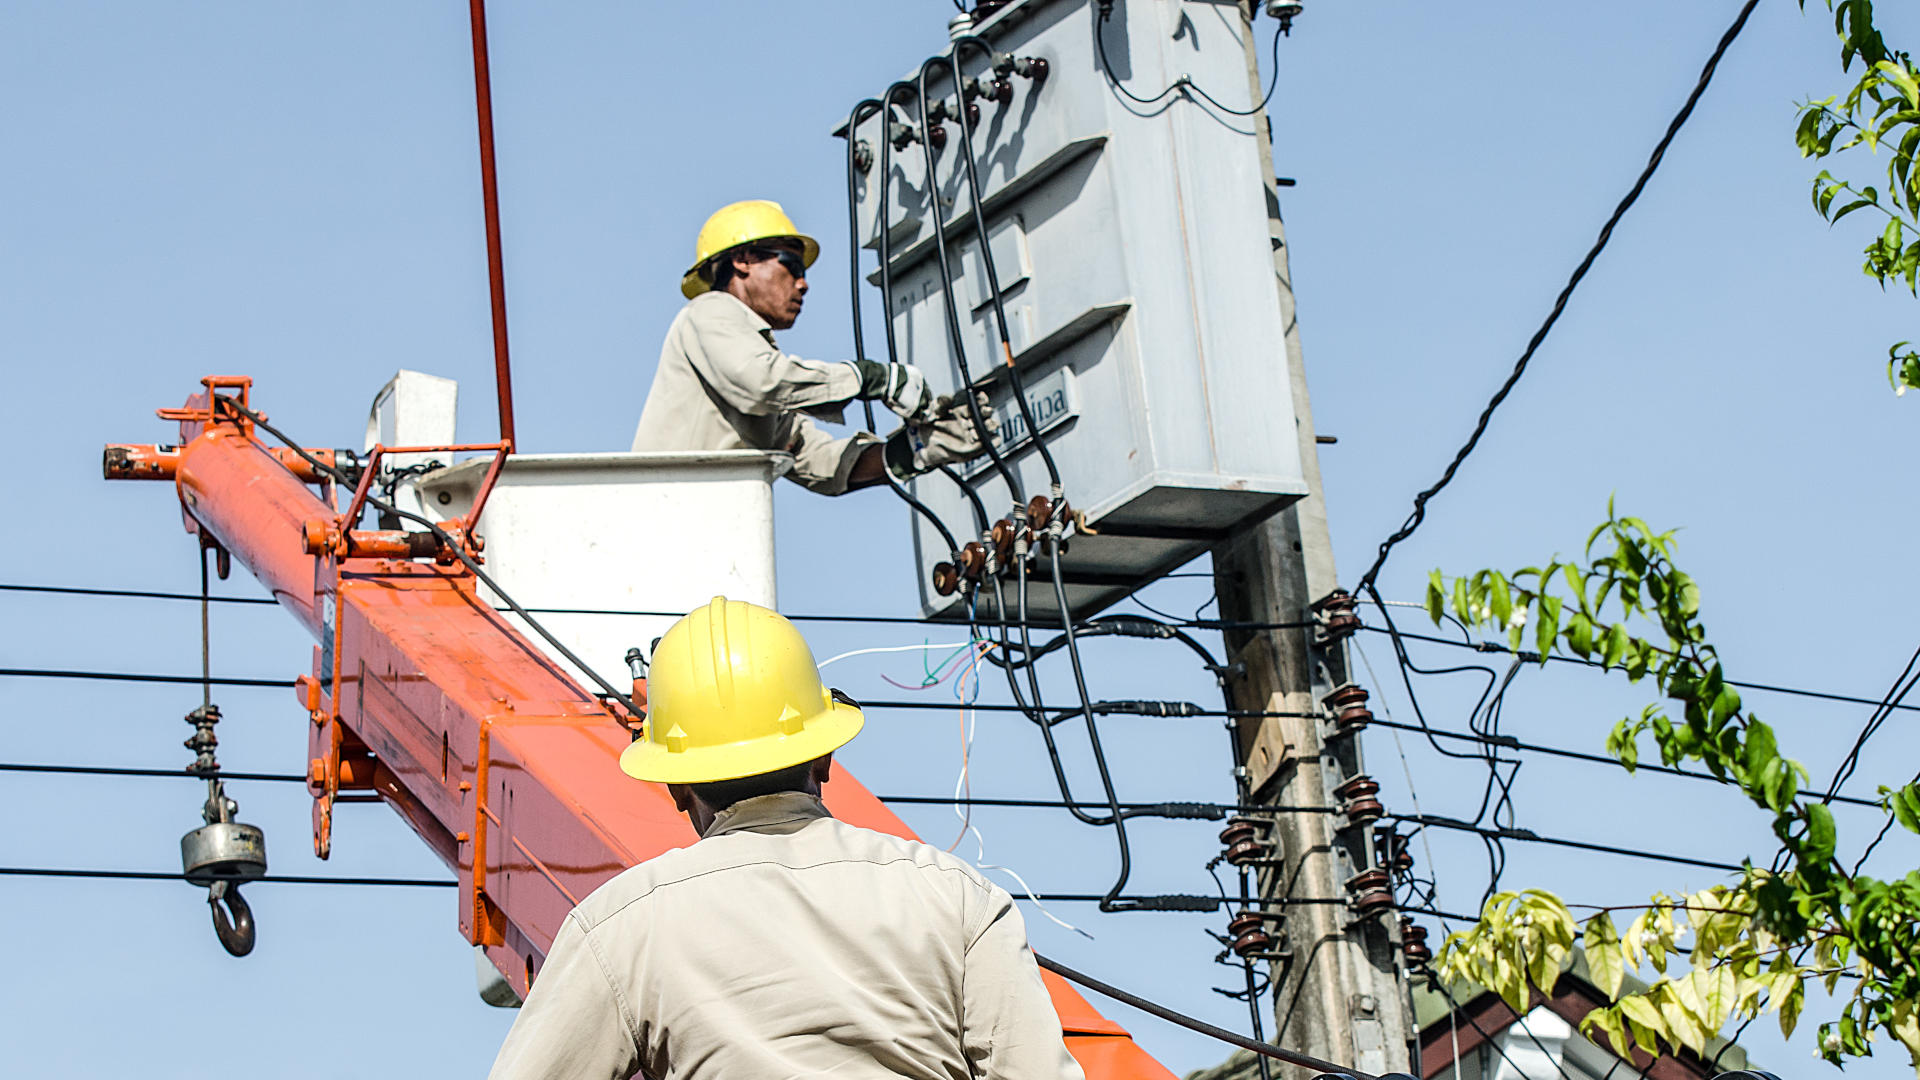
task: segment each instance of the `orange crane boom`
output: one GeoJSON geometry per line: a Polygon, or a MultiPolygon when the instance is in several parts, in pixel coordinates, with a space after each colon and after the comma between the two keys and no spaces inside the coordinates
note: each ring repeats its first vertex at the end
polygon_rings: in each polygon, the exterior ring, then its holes
{"type": "MultiPolygon", "coordinates": [[[[332,807],[343,792],[372,792],[393,807],[459,878],[459,926],[524,998],[565,915],[586,894],[627,867],[697,838],[662,786],[631,780],[616,765],[631,735],[618,716],[521,635],[478,594],[474,576],[429,534],[354,529],[368,481],[364,478],[345,515],[335,512],[331,482],[303,459],[262,445],[249,418],[226,401],[250,410],[248,378],[211,376],[183,408],[158,411],[181,426],[178,446],[118,444],[106,447],[104,470],[109,479],[173,480],[190,532],[239,560],[318,640],[311,674],[300,676],[296,691],[310,719],[308,777],[317,855],[329,855],[332,807]]],[[[1058,977],[1042,972],[1072,1051],[1092,1080],[1171,1080],[1172,1075],[1058,977]]],[[[910,839],[913,831],[837,764],[827,798],[836,818],[910,839]]],[[[485,490],[468,515],[442,526],[473,555],[482,547],[472,531],[485,490]]]]}

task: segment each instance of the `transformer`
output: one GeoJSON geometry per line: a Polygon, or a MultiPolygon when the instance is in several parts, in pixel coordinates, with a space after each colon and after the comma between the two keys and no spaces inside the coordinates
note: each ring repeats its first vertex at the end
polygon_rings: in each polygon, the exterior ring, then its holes
{"type": "MultiPolygon", "coordinates": [[[[851,209],[856,233],[885,263],[868,281],[881,285],[899,360],[920,366],[942,392],[968,384],[988,394],[1002,423],[997,441],[1026,496],[1050,493],[1049,477],[1013,395],[1009,367],[1023,383],[1032,421],[1054,457],[1077,524],[1059,562],[1070,608],[1079,617],[1105,607],[1305,494],[1287,363],[1260,138],[1251,110],[1246,33],[1237,4],[1194,0],[1018,0],[998,9],[953,44],[968,108],[977,108],[972,147],[1010,348],[1003,351],[968,180],[959,101],[946,59],[928,61],[921,103],[919,71],[887,93],[887,116],[872,106],[847,135],[854,140],[851,209]],[[956,361],[943,291],[935,218],[942,220],[964,366],[956,361]],[[935,151],[930,184],[922,132],[935,151]]],[[[955,556],[937,530],[916,513],[913,528],[923,610],[931,616],[964,617],[968,587],[943,595],[934,584],[934,566],[955,556]]],[[[930,473],[909,487],[964,542],[990,530],[951,476],[930,473]]],[[[1017,494],[984,457],[955,471],[993,516],[1006,515],[1017,494]]],[[[1057,618],[1051,587],[1034,589],[1029,613],[1057,618]]],[[[981,587],[976,603],[990,612],[994,591],[981,587]]]]}

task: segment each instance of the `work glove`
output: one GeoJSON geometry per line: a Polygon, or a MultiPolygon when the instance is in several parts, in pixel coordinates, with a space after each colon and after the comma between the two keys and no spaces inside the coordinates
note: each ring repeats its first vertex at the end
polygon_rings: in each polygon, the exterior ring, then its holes
{"type": "Polygon", "coordinates": [[[923,372],[913,365],[897,363],[881,363],[864,359],[851,362],[861,376],[860,399],[879,400],[902,419],[913,420],[925,415],[933,403],[933,397],[923,372]]]}
{"type": "Polygon", "coordinates": [[[904,481],[948,465],[973,459],[986,452],[973,417],[977,408],[989,438],[998,438],[999,424],[984,394],[977,394],[972,402],[947,394],[934,399],[923,417],[909,421],[887,438],[883,453],[884,464],[896,480],[904,481]]]}

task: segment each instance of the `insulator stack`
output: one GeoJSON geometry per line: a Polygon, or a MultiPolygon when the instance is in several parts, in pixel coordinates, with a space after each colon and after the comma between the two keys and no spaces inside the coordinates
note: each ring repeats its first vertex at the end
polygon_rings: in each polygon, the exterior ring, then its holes
{"type": "Polygon", "coordinates": [[[1321,637],[1326,644],[1345,640],[1363,626],[1362,621],[1357,613],[1357,599],[1351,594],[1341,589],[1337,589],[1312,605],[1312,610],[1320,624],[1321,637]]]}
{"type": "Polygon", "coordinates": [[[1335,788],[1333,794],[1341,800],[1341,809],[1351,825],[1362,825],[1379,819],[1385,815],[1385,808],[1377,797],[1381,786],[1367,774],[1357,774],[1335,788]]]}
{"type": "Polygon", "coordinates": [[[1376,865],[1383,866],[1396,876],[1409,873],[1414,865],[1414,859],[1409,849],[1408,836],[1397,832],[1383,831],[1375,835],[1376,853],[1376,865]]]}
{"type": "Polygon", "coordinates": [[[1231,917],[1227,925],[1228,949],[1243,960],[1276,960],[1285,958],[1287,934],[1279,928],[1268,930],[1266,923],[1282,918],[1278,913],[1242,910],[1231,917]]]}
{"type": "Polygon", "coordinates": [[[1369,698],[1368,692],[1362,687],[1349,683],[1338,687],[1322,699],[1322,703],[1331,715],[1336,735],[1347,735],[1356,733],[1365,728],[1374,718],[1366,704],[1369,698]]]}
{"type": "Polygon", "coordinates": [[[1385,869],[1376,867],[1361,872],[1348,879],[1345,884],[1350,904],[1359,916],[1367,917],[1392,908],[1395,903],[1392,890],[1390,874],[1385,869]]]}
{"type": "Polygon", "coordinates": [[[1411,918],[1403,916],[1400,920],[1403,956],[1407,967],[1411,969],[1418,969],[1426,966],[1433,958],[1432,950],[1426,943],[1427,929],[1414,923],[1411,918]]]}
{"type": "Polygon", "coordinates": [[[1229,819],[1219,836],[1224,849],[1222,857],[1227,863],[1239,867],[1253,866],[1276,861],[1276,845],[1264,833],[1271,823],[1248,817],[1238,816],[1229,819]]]}

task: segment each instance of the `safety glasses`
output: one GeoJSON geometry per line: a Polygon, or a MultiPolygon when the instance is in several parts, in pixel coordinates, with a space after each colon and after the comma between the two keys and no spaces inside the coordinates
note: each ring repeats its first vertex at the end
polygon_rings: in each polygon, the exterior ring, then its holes
{"type": "Polygon", "coordinates": [[[786,248],[768,248],[758,251],[761,256],[777,260],[797,282],[806,276],[807,267],[800,253],[786,248]]]}

